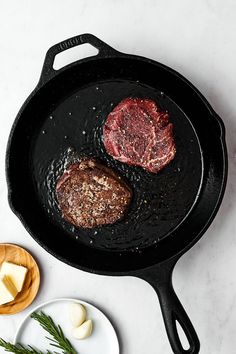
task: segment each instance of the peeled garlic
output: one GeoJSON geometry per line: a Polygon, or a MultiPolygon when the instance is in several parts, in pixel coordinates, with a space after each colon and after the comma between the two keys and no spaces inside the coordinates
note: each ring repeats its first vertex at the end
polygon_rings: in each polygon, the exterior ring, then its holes
{"type": "Polygon", "coordinates": [[[84,339],[90,336],[92,332],[93,327],[92,322],[91,320],[86,320],[82,325],[78,327],[73,329],[72,332],[73,337],[77,339],[84,339]]]}
{"type": "Polygon", "coordinates": [[[71,322],[73,326],[73,327],[77,327],[81,325],[86,319],[86,311],[85,307],[78,303],[71,303],[69,309],[69,315],[71,322]]]}

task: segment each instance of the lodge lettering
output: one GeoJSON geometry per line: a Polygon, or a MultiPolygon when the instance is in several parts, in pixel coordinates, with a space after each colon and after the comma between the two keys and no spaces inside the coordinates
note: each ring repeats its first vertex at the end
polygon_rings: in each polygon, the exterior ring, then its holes
{"type": "Polygon", "coordinates": [[[59,44],[60,51],[61,50],[65,50],[69,48],[79,44],[80,43],[77,37],[75,38],[73,38],[63,42],[59,44]]]}

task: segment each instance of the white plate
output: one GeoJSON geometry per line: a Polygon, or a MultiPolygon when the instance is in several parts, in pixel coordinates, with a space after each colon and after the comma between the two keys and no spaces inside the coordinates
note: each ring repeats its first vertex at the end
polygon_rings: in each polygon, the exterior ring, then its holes
{"type": "Polygon", "coordinates": [[[43,351],[54,348],[49,345],[49,341],[44,337],[48,335],[35,320],[31,319],[30,315],[34,312],[42,311],[51,316],[54,322],[62,327],[64,333],[70,341],[79,354],[119,354],[119,345],[116,333],[112,325],[106,316],[96,307],[86,302],[75,299],[65,298],[57,299],[46,302],[38,306],[33,311],[32,310],[22,322],[15,336],[14,343],[20,343],[26,345],[31,345],[43,351]],[[94,326],[92,335],[88,338],[83,340],[79,340],[73,339],[71,332],[72,326],[69,317],[68,305],[72,302],[78,302],[85,306],[87,310],[87,318],[93,320],[93,324],[94,326]]]}

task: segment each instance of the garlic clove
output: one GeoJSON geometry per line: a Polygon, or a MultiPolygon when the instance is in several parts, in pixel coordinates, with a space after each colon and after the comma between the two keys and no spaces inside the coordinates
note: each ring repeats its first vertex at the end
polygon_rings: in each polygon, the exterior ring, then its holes
{"type": "Polygon", "coordinates": [[[79,339],[81,340],[86,338],[90,336],[92,332],[93,328],[93,325],[91,320],[87,320],[80,326],[72,330],[72,334],[74,338],[79,339]]]}
{"type": "Polygon", "coordinates": [[[86,319],[86,310],[84,306],[78,303],[71,303],[69,309],[69,315],[71,322],[73,326],[73,327],[77,327],[81,325],[86,319]]]}

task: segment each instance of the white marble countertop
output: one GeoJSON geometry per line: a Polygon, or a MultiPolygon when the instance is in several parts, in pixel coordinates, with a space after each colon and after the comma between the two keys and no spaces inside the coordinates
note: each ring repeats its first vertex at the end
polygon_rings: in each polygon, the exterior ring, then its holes
{"type": "MultiPolygon", "coordinates": [[[[49,255],[31,238],[8,206],[4,166],[6,144],[13,121],[22,103],[37,83],[46,50],[52,45],[71,36],[86,32],[93,33],[120,51],[146,56],[167,64],[183,74],[199,88],[225,122],[229,157],[229,177],[226,193],[220,210],[215,220],[203,238],[178,262],[174,275],[174,286],[198,333],[201,343],[201,354],[234,354],[236,346],[236,279],[234,272],[236,265],[236,206],[235,202],[236,198],[236,106],[235,102],[236,92],[236,2],[232,0],[201,0],[197,1],[181,0],[141,0],[102,0],[98,1],[86,0],[48,1],[10,0],[0,3],[0,123],[0,241],[16,243],[25,247],[32,252],[39,262],[42,274],[42,280],[40,292],[33,306],[43,301],[57,297],[75,297],[91,301],[106,311],[119,331],[122,354],[167,354],[172,353],[167,339],[157,298],[151,286],[138,279],[126,277],[121,278],[92,275],[72,268],[49,255]]],[[[17,315],[8,317],[0,316],[0,336],[12,340],[18,324],[30,308],[17,315]]],[[[73,54],[68,54],[68,58],[73,58],[73,54]]]]}

